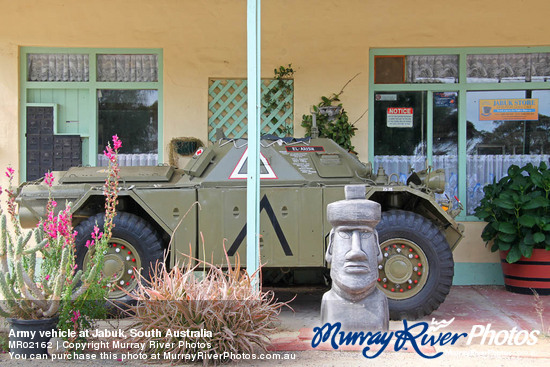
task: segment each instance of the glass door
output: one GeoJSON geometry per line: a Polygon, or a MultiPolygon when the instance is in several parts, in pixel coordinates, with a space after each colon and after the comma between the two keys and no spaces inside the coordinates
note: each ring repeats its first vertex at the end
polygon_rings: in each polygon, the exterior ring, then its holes
{"type": "Polygon", "coordinates": [[[427,92],[409,91],[407,92],[392,92],[375,94],[374,111],[374,165],[375,173],[379,166],[383,166],[387,174],[394,173],[398,175],[400,181],[405,182],[411,168],[417,171],[426,168],[427,149],[426,102],[427,92]]]}

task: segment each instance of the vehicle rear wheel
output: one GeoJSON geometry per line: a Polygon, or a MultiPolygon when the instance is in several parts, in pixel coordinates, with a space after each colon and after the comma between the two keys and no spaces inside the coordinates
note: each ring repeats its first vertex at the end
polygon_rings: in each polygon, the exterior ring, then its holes
{"type": "Polygon", "coordinates": [[[438,308],[445,299],[450,289],[454,273],[454,263],[451,250],[444,236],[436,225],[426,218],[416,213],[399,210],[393,210],[382,213],[381,222],[376,226],[379,236],[380,247],[383,255],[383,261],[379,266],[379,277],[377,285],[387,296],[390,310],[390,319],[395,320],[405,319],[413,320],[429,314],[438,308]]]}
{"type": "MultiPolygon", "coordinates": [[[[161,237],[147,221],[131,213],[118,212],[114,220],[114,226],[104,259],[103,274],[112,279],[108,286],[110,290],[107,298],[128,303],[130,299],[121,288],[129,293],[137,286],[137,271],[141,271],[145,279],[149,279],[149,274],[157,262],[163,260],[163,249],[161,237]]],[[[75,229],[79,233],[75,239],[76,251],[76,262],[79,268],[85,269],[89,261],[88,249],[85,245],[87,241],[91,239],[91,234],[96,224],[102,231],[104,224],[104,214],[102,213],[91,217],[79,224],[75,229]]]]}

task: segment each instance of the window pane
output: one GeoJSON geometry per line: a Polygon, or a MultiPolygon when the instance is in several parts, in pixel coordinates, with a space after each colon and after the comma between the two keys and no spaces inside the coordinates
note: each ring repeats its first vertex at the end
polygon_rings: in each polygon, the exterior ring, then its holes
{"type": "Polygon", "coordinates": [[[531,81],[535,82],[546,81],[550,81],[550,53],[539,53],[537,54],[531,54],[531,81]]]}
{"type": "MultiPolygon", "coordinates": [[[[445,169],[445,174],[446,182],[445,193],[451,200],[454,196],[458,196],[458,92],[433,92],[433,127],[432,164],[435,169],[445,169]]],[[[452,200],[456,209],[458,205],[457,201],[452,200]]]]}
{"type": "Polygon", "coordinates": [[[550,158],[550,143],[548,139],[550,132],[550,91],[532,91],[519,90],[515,91],[493,91],[467,92],[467,189],[468,193],[467,214],[473,214],[483,195],[483,186],[506,175],[508,167],[514,164],[521,166],[529,162],[536,164],[543,160],[547,162],[550,158]],[[504,102],[527,99],[528,98],[538,99],[538,120],[491,120],[485,122],[482,118],[484,113],[480,109],[480,101],[484,100],[504,102]]]}
{"type": "Polygon", "coordinates": [[[492,82],[496,83],[503,82],[523,82],[530,81],[531,71],[531,54],[488,54],[486,55],[467,55],[467,81],[470,83],[481,83],[492,82]]]}
{"type": "Polygon", "coordinates": [[[123,143],[120,153],[125,154],[157,153],[158,149],[158,90],[98,90],[98,153],[103,152],[107,143],[112,140],[112,136],[117,134],[123,143]]]}
{"type": "Polygon", "coordinates": [[[400,180],[404,180],[409,172],[409,167],[420,170],[425,168],[426,152],[426,113],[425,108],[426,92],[397,92],[395,93],[379,93],[375,95],[374,128],[374,152],[375,156],[374,165],[376,170],[379,165],[383,165],[387,173],[395,173],[399,175],[400,180]]]}
{"type": "Polygon", "coordinates": [[[405,56],[399,55],[394,56],[375,56],[374,62],[375,80],[374,79],[375,84],[399,84],[404,83],[405,79],[405,56]]]}
{"type": "Polygon", "coordinates": [[[97,56],[97,81],[104,82],[158,82],[158,56],[153,54],[135,55],[117,55],[105,54],[97,56]]]}
{"type": "Polygon", "coordinates": [[[85,54],[27,54],[27,81],[53,82],[89,82],[89,56],[85,54]]]}
{"type": "Polygon", "coordinates": [[[458,83],[458,55],[410,55],[406,57],[407,63],[407,83],[458,83]]]}

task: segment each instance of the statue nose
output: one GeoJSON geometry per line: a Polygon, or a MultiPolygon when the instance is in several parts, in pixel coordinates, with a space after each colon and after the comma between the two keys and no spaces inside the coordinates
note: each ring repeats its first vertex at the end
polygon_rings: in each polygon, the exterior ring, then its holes
{"type": "Polygon", "coordinates": [[[351,238],[351,248],[346,254],[345,259],[348,261],[365,261],[368,259],[366,253],[362,250],[360,232],[358,231],[353,231],[351,238]]]}

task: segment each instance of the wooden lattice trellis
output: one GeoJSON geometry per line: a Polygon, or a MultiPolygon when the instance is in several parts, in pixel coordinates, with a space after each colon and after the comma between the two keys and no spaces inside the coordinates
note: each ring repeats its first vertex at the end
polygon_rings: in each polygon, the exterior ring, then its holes
{"type": "MultiPolygon", "coordinates": [[[[233,138],[237,138],[246,137],[247,131],[247,83],[246,79],[209,79],[209,104],[208,137],[210,141],[214,141],[216,137],[216,130],[222,129],[226,137],[233,138]]],[[[277,106],[271,110],[269,114],[262,108],[261,125],[261,135],[271,134],[283,137],[288,133],[292,134],[293,130],[293,95],[294,97],[293,80],[284,80],[290,87],[291,92],[279,100],[283,90],[280,90],[272,96],[272,99],[277,101],[277,106]]],[[[278,80],[270,79],[264,79],[261,84],[262,94],[262,101],[264,95],[278,84],[278,80]]]]}

